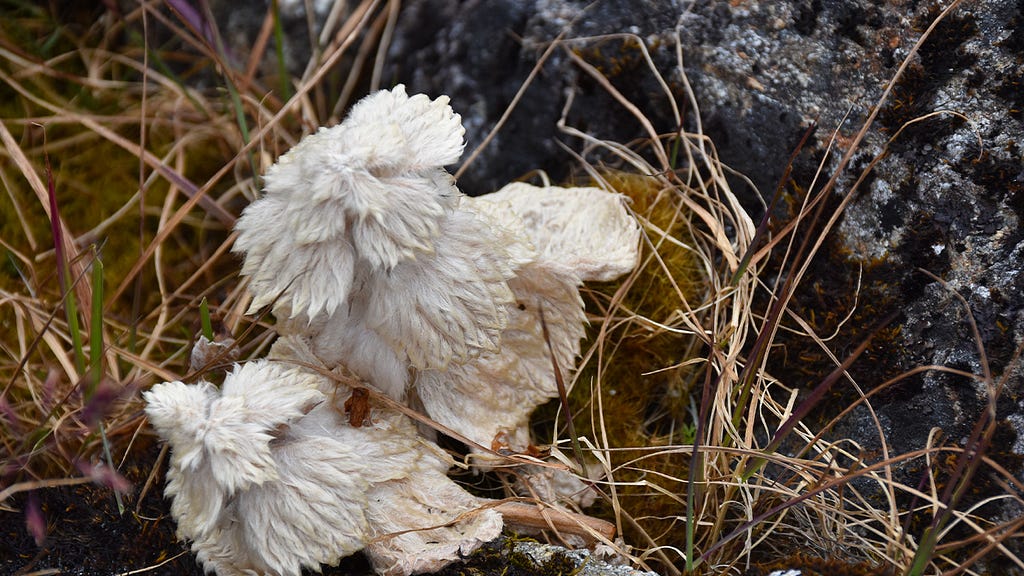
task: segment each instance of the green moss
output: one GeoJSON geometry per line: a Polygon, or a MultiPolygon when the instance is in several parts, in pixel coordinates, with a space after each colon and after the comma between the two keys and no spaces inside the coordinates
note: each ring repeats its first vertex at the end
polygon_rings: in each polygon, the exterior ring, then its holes
{"type": "MultiPolygon", "coordinates": [[[[704,300],[708,283],[693,252],[679,244],[692,244],[689,215],[683,207],[677,190],[665,188],[664,180],[646,176],[609,171],[601,175],[612,188],[630,198],[632,210],[640,217],[651,244],[642,243],[639,270],[623,295],[617,317],[642,317],[610,327],[604,337],[599,368],[596,354],[581,369],[569,400],[578,433],[588,435],[599,446],[606,435],[609,447],[626,450],[610,452],[613,468],[645,455],[642,462],[616,471],[615,480],[624,484],[616,491],[622,506],[638,519],[639,527],[664,545],[680,545],[683,537],[680,501],[641,484],[641,479],[655,483],[670,494],[684,494],[684,484],[671,478],[685,478],[689,455],[675,452],[652,456],[651,448],[693,443],[694,422],[692,393],[696,379],[704,373],[685,362],[700,355],[700,341],[691,336],[658,328],[654,323],[677,326],[679,311],[704,300]],[[600,374],[600,394],[593,385],[600,374]]],[[[589,314],[602,315],[622,282],[589,286],[584,296],[589,314]]],[[[541,439],[549,439],[555,405],[540,410],[534,420],[541,439]]],[[[599,503],[587,513],[611,519],[615,515],[609,503],[599,503]]],[[[583,350],[595,344],[602,326],[591,324],[583,350]]],[[[647,542],[635,527],[627,527],[626,541],[647,542]]]]}

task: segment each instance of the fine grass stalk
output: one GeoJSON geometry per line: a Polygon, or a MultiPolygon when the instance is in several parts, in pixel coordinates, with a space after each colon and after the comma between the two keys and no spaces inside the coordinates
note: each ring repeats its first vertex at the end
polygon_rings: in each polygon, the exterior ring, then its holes
{"type": "Polygon", "coordinates": [[[69,283],[69,256],[65,251],[65,247],[59,209],[51,166],[47,155],[45,163],[45,167],[47,179],[47,190],[49,201],[51,229],[54,244],[58,282],[63,298],[65,314],[74,355],[75,367],[79,375],[83,375],[85,371],[85,357],[83,343],[78,320],[78,309],[75,294],[69,283]]]}
{"type": "Polygon", "coordinates": [[[275,45],[275,57],[278,80],[278,88],[281,92],[281,99],[285,101],[289,100],[292,96],[293,91],[289,80],[290,76],[287,67],[287,62],[285,56],[285,37],[280,12],[280,4],[279,0],[272,0],[271,5],[273,24],[273,34],[275,45]]]}

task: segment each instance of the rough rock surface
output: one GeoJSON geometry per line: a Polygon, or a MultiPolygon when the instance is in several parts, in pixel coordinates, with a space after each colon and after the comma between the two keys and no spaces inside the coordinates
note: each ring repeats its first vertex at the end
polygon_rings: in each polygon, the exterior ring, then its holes
{"type": "Polygon", "coordinates": [[[604,558],[585,549],[569,550],[561,546],[503,536],[493,542],[487,544],[468,558],[466,564],[453,564],[439,572],[439,576],[457,576],[501,574],[505,576],[534,576],[552,574],[574,574],[580,576],[658,576],[653,572],[631,568],[619,557],[604,558]]]}
{"type": "MultiPolygon", "coordinates": [[[[547,47],[570,25],[569,38],[626,32],[646,36],[673,29],[678,15],[671,2],[656,1],[624,2],[598,2],[581,14],[584,3],[553,1],[501,1],[467,2],[423,1],[408,4],[392,47],[394,74],[416,90],[441,91],[451,96],[453,105],[462,112],[467,129],[467,155],[479,145],[498,121],[547,47]]],[[[529,170],[542,169],[556,179],[564,176],[572,158],[558,146],[556,126],[565,105],[567,88],[578,86],[579,72],[569,62],[565,49],[557,46],[489,146],[460,178],[460,188],[472,195],[493,191],[529,170]]],[[[593,115],[592,96],[600,90],[592,84],[579,88],[568,124],[600,136],[611,136],[633,127],[635,123],[616,106],[593,115]]],[[[644,85],[635,87],[637,92],[657,89],[651,76],[636,75],[644,85]]],[[[631,55],[628,66],[637,66],[636,55],[631,55]]]]}
{"type": "MultiPolygon", "coordinates": [[[[496,138],[459,181],[469,194],[485,193],[536,168],[546,170],[556,182],[574,162],[560,144],[579,151],[581,143],[556,129],[570,92],[575,96],[565,123],[597,136],[624,142],[644,135],[633,118],[569,58],[570,49],[598,68],[665,133],[674,130],[662,95],[633,40],[599,35],[628,32],[643,42],[682,103],[675,40],[681,41],[685,72],[695,91],[703,127],[728,165],[751,178],[758,192],[736,183],[756,219],[771,195],[800,136],[816,119],[818,127],[795,163],[790,191],[807,187],[833,136],[841,156],[917,40],[949,2],[787,0],[779,2],[504,0],[477,1],[415,0],[408,3],[391,51],[391,75],[414,91],[451,94],[453,107],[463,114],[471,151],[497,122],[543,52],[561,33],[566,44],[555,48],[496,138]]],[[[1021,148],[1024,126],[1024,4],[1019,0],[964,2],[941,23],[912,59],[837,187],[836,202],[892,138],[887,154],[864,179],[821,260],[821,271],[841,265],[852,279],[863,271],[866,317],[899,311],[897,331],[864,358],[884,368],[854,371],[869,390],[887,377],[916,366],[943,365],[982,375],[986,361],[995,380],[1006,379],[997,407],[998,430],[992,451],[1020,479],[1024,444],[1024,378],[1014,355],[1024,340],[1024,159],[1021,148]],[[967,299],[986,354],[978,354],[965,311],[953,291],[967,299]],[[945,279],[945,287],[921,269],[945,279]],[[936,115],[905,125],[934,111],[936,115]]],[[[926,447],[931,429],[942,429],[942,443],[962,446],[987,402],[987,388],[974,380],[930,371],[893,384],[873,401],[892,455],[926,447]]],[[[879,449],[878,433],[865,410],[854,413],[838,432],[855,438],[866,450],[879,449]]],[[[903,480],[917,483],[922,477],[923,467],[906,469],[903,480]]],[[[837,163],[834,155],[824,161],[826,178],[837,163]]],[[[992,514],[1011,517],[1021,511],[1008,508],[992,514]]],[[[688,110],[684,123],[692,130],[696,116],[688,110]]]]}
{"type": "Polygon", "coordinates": [[[553,564],[558,558],[562,558],[571,564],[573,573],[582,576],[657,576],[655,572],[637,570],[625,565],[612,564],[598,558],[586,549],[581,549],[568,551],[560,546],[525,541],[516,543],[514,547],[515,552],[528,555],[539,566],[545,566],[553,564]]]}

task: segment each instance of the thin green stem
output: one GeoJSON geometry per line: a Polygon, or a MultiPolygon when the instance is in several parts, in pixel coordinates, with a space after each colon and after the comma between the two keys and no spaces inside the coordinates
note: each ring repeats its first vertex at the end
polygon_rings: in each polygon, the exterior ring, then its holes
{"type": "Polygon", "coordinates": [[[94,257],[92,264],[92,294],[90,340],[90,376],[85,393],[86,400],[92,398],[103,376],[103,351],[104,347],[103,336],[103,274],[104,268],[97,249],[94,245],[93,249],[94,257]]]}

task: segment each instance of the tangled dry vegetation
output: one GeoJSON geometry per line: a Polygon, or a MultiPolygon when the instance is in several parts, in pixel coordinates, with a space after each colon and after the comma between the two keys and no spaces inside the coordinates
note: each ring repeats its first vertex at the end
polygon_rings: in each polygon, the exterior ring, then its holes
{"type": "MultiPolygon", "coordinates": [[[[332,15],[314,44],[314,55],[301,77],[289,77],[271,40],[282,31],[272,9],[249,55],[225,49],[212,14],[188,11],[184,2],[141,2],[125,13],[77,5],[61,16],[30,4],[9,7],[0,25],[0,176],[4,189],[0,239],[6,255],[0,280],[0,527],[0,564],[9,573],[52,573],[77,567],[109,572],[156,569],[199,573],[179,542],[161,499],[163,454],[141,412],[140,392],[160,381],[196,379],[187,362],[196,333],[231,335],[242,360],[262,355],[275,334],[266,321],[242,315],[250,303],[231,249],[235,217],[260,193],[260,173],[304,134],[337,122],[354,97],[380,86],[381,59],[399,4],[367,0],[332,15]]],[[[834,192],[839,171],[802,184],[808,191],[791,222],[755,224],[728,187],[727,170],[700,129],[662,134],[576,51],[566,52],[633,115],[648,137],[634,146],[603,142],[563,124],[563,132],[579,142],[580,179],[628,194],[643,228],[642,265],[621,284],[589,287],[586,297],[591,329],[568,403],[542,411],[535,422],[556,455],[572,462],[577,452],[603,472],[593,513],[614,521],[625,540],[617,544],[634,562],[667,574],[736,574],[777,561],[833,573],[974,573],[976,561],[997,556],[1024,571],[1008,545],[1024,522],[985,517],[992,500],[1019,499],[1014,477],[984,453],[993,431],[993,414],[983,415],[968,446],[928,445],[908,454],[889,454],[877,420],[883,454],[864,455],[854,443],[830,436],[831,426],[890,382],[854,382],[845,371],[870,342],[841,358],[786,305],[844,206],[822,201],[834,192]],[[771,348],[780,330],[795,332],[834,361],[835,369],[804,390],[773,377],[771,348]],[[826,417],[813,411],[833,385],[857,390],[851,405],[826,417]],[[963,503],[965,488],[982,471],[1005,489],[986,500],[963,503]],[[912,461],[931,471],[921,485],[902,484],[893,470],[912,461]],[[581,442],[575,448],[565,423],[568,415],[581,442]]],[[[677,105],[697,110],[684,77],[664,78],[647,58],[670,103],[679,92],[691,96],[677,105]]],[[[965,374],[988,388],[993,404],[1002,384],[988,374],[965,374]]],[[[842,171],[865,131],[839,151],[842,171]]],[[[223,371],[224,363],[206,368],[208,379],[223,371]]],[[[692,124],[675,108],[677,126],[692,124]]]]}

